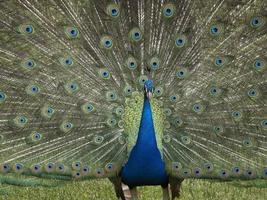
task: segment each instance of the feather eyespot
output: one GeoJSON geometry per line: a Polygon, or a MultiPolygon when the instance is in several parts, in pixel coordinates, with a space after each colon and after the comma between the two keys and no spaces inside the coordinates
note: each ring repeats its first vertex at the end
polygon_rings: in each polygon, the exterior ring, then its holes
{"type": "Polygon", "coordinates": [[[188,74],[188,70],[186,68],[182,68],[180,69],[176,72],[176,76],[180,79],[182,79],[186,78],[188,74]]]}
{"type": "Polygon", "coordinates": [[[61,124],[60,129],[61,131],[65,133],[66,133],[70,132],[73,128],[74,126],[71,122],[65,121],[61,124]]]}
{"type": "Polygon", "coordinates": [[[37,174],[41,172],[42,170],[42,169],[41,165],[37,164],[36,164],[32,166],[31,169],[32,173],[37,174]]]}
{"type": "Polygon", "coordinates": [[[65,167],[64,164],[60,163],[59,162],[56,166],[56,171],[62,173],[66,172],[65,171],[65,167]]]}
{"type": "Polygon", "coordinates": [[[130,31],[129,36],[131,40],[131,41],[136,42],[137,42],[141,41],[142,37],[142,34],[139,28],[134,28],[130,31]]]}
{"type": "Polygon", "coordinates": [[[10,170],[11,169],[9,164],[5,163],[4,164],[0,164],[0,172],[4,173],[8,173],[10,170]]]}
{"type": "Polygon", "coordinates": [[[46,172],[50,173],[51,171],[52,173],[55,169],[55,164],[51,162],[49,163],[47,163],[45,167],[46,172]]]}
{"type": "Polygon", "coordinates": [[[59,59],[60,64],[65,67],[67,68],[71,68],[69,67],[73,66],[74,62],[72,58],[69,56],[65,57],[63,57],[59,59]]]}
{"type": "Polygon", "coordinates": [[[204,168],[205,168],[207,172],[212,172],[214,168],[212,163],[204,163],[204,168]]]}
{"type": "Polygon", "coordinates": [[[24,168],[23,164],[19,163],[15,163],[17,164],[14,164],[13,169],[16,173],[22,173],[24,168]]]}
{"type": "Polygon", "coordinates": [[[32,141],[35,142],[37,142],[41,140],[42,138],[42,134],[38,132],[33,132],[30,136],[32,141]]]}
{"type": "Polygon", "coordinates": [[[24,25],[20,25],[18,28],[18,32],[25,35],[30,35],[34,33],[34,27],[32,25],[28,24],[24,25]]]}
{"type": "Polygon", "coordinates": [[[24,116],[17,116],[14,120],[15,125],[20,128],[21,128],[25,127],[28,122],[28,118],[24,116]]]}
{"type": "Polygon", "coordinates": [[[154,93],[156,97],[158,97],[162,96],[162,95],[164,91],[162,87],[159,86],[155,88],[154,93]]]}
{"type": "Polygon", "coordinates": [[[209,31],[211,36],[217,36],[221,35],[223,30],[221,26],[219,25],[213,25],[211,26],[209,31]]]}
{"type": "Polygon", "coordinates": [[[54,116],[55,111],[51,106],[45,105],[41,110],[41,115],[45,118],[49,119],[52,118],[53,114],[54,116]]]}
{"type": "Polygon", "coordinates": [[[223,126],[215,126],[214,125],[213,130],[214,133],[219,135],[220,134],[224,132],[224,130],[223,126]]]}
{"type": "Polygon", "coordinates": [[[141,75],[138,80],[140,85],[143,86],[144,86],[145,83],[148,79],[149,78],[145,75],[141,75]]]}
{"type": "Polygon", "coordinates": [[[117,124],[117,120],[113,117],[112,117],[108,119],[107,122],[108,126],[113,127],[117,124]]]}
{"type": "Polygon", "coordinates": [[[117,93],[114,91],[108,91],[106,94],[106,99],[109,101],[116,101],[117,99],[117,93]]]}
{"type": "Polygon", "coordinates": [[[245,177],[250,178],[255,178],[256,174],[256,172],[252,171],[254,170],[248,169],[247,170],[246,169],[244,173],[245,177]]]}
{"type": "Polygon", "coordinates": [[[189,169],[182,169],[181,172],[183,177],[189,177],[191,174],[191,170],[189,169]]]}
{"type": "Polygon", "coordinates": [[[67,27],[65,30],[65,35],[66,33],[67,37],[71,39],[78,38],[79,34],[79,32],[77,28],[75,27],[67,27]]]}
{"type": "Polygon", "coordinates": [[[237,167],[233,167],[232,172],[234,175],[240,175],[242,171],[240,168],[241,167],[235,166],[237,167]]]}
{"type": "Polygon", "coordinates": [[[166,144],[167,143],[171,142],[171,138],[169,134],[168,136],[167,134],[163,136],[163,140],[166,144]]]}
{"type": "Polygon", "coordinates": [[[159,58],[155,57],[154,57],[150,59],[149,64],[150,68],[154,71],[158,69],[160,66],[160,62],[159,58]]]}
{"type": "Polygon", "coordinates": [[[228,177],[229,175],[227,171],[223,169],[223,171],[222,169],[219,173],[219,176],[224,179],[228,177]]]}
{"type": "Polygon", "coordinates": [[[111,49],[113,46],[113,41],[111,36],[103,36],[100,41],[100,44],[103,48],[107,49],[111,49]]]}
{"type": "Polygon", "coordinates": [[[80,170],[82,165],[83,164],[79,161],[74,162],[72,164],[72,168],[75,170],[80,170]]]}
{"type": "Polygon", "coordinates": [[[253,68],[258,71],[262,71],[265,67],[265,62],[261,59],[256,59],[253,64],[253,68]]]}
{"type": "Polygon", "coordinates": [[[90,172],[91,171],[89,166],[84,166],[81,171],[82,175],[88,175],[90,172]]]}
{"type": "Polygon", "coordinates": [[[254,88],[250,89],[247,93],[247,95],[251,98],[257,98],[259,96],[259,92],[255,89],[254,88]]]}
{"type": "Polygon", "coordinates": [[[178,95],[171,95],[169,98],[172,103],[177,102],[178,97],[176,96],[178,95]]]}
{"type": "Polygon", "coordinates": [[[251,18],[250,22],[250,26],[253,28],[258,28],[262,27],[265,23],[264,19],[260,17],[255,17],[251,18]]]}
{"type": "Polygon", "coordinates": [[[80,88],[77,82],[73,81],[66,83],[64,87],[65,87],[66,92],[71,95],[74,94],[76,94],[80,89],[80,88]]]}
{"type": "Polygon", "coordinates": [[[239,121],[242,117],[242,113],[239,111],[234,111],[233,113],[232,111],[232,117],[235,119],[233,120],[239,121]]]}
{"type": "Polygon", "coordinates": [[[126,62],[126,66],[131,70],[135,70],[137,67],[137,62],[135,58],[131,56],[127,58],[126,62]]]}
{"type": "Polygon", "coordinates": [[[36,68],[36,64],[34,60],[32,59],[27,59],[23,61],[22,60],[21,66],[22,64],[22,67],[28,70],[34,70],[32,69],[36,68]]]}
{"type": "Polygon", "coordinates": [[[102,136],[95,136],[94,139],[94,143],[98,145],[102,144],[103,140],[104,142],[104,137],[102,136]]]}
{"type": "Polygon", "coordinates": [[[176,117],[174,120],[174,125],[177,127],[181,127],[183,125],[183,121],[180,117],[176,117]]]}
{"type": "Polygon", "coordinates": [[[114,4],[109,4],[106,9],[106,13],[113,18],[117,18],[120,14],[120,10],[118,5],[113,3],[114,4]]]}
{"type": "Polygon", "coordinates": [[[172,170],[174,171],[178,171],[182,169],[182,164],[179,162],[173,162],[172,165],[172,170]]]}
{"type": "Polygon", "coordinates": [[[111,76],[109,71],[106,69],[100,69],[99,72],[99,74],[102,78],[108,80],[106,79],[110,79],[111,76]]]}
{"type": "Polygon", "coordinates": [[[6,99],[6,94],[4,92],[0,91],[0,103],[4,102],[6,99]]]}
{"type": "Polygon", "coordinates": [[[182,143],[187,145],[191,143],[191,138],[188,136],[183,136],[182,135],[181,140],[182,143]]]}
{"type": "Polygon", "coordinates": [[[245,148],[249,148],[253,146],[253,143],[251,139],[247,138],[248,139],[244,139],[242,142],[242,143],[245,148]]]}
{"type": "Polygon", "coordinates": [[[262,173],[264,178],[267,178],[267,168],[264,168],[262,173]]]}
{"type": "Polygon", "coordinates": [[[163,8],[163,13],[164,17],[169,18],[173,17],[173,16],[175,12],[175,6],[171,3],[166,4],[163,8]]]}
{"type": "Polygon", "coordinates": [[[199,114],[203,113],[205,109],[204,105],[203,105],[200,103],[195,103],[193,106],[193,111],[198,114],[199,114]]]}
{"type": "Polygon", "coordinates": [[[200,177],[202,173],[202,172],[201,168],[197,168],[199,167],[193,169],[193,173],[195,177],[200,177]]]}
{"type": "Polygon", "coordinates": [[[40,87],[34,84],[32,85],[28,85],[25,90],[26,90],[26,92],[28,95],[35,96],[41,92],[41,91],[40,87]]]}
{"type": "Polygon", "coordinates": [[[83,104],[81,108],[82,108],[82,111],[86,114],[92,113],[94,111],[94,107],[93,104],[92,104],[88,102],[84,104],[83,104]]]}
{"type": "Polygon", "coordinates": [[[218,97],[221,93],[221,89],[215,86],[213,86],[211,87],[209,92],[211,93],[209,94],[215,97],[218,97]]]}
{"type": "Polygon", "coordinates": [[[187,43],[187,39],[184,35],[181,35],[177,36],[175,40],[175,44],[177,48],[181,48],[185,46],[187,43]]]}
{"type": "Polygon", "coordinates": [[[265,129],[267,129],[267,119],[261,121],[261,126],[265,129]]]}
{"type": "Polygon", "coordinates": [[[127,85],[128,86],[125,86],[124,90],[124,94],[127,96],[131,96],[133,92],[133,88],[131,86],[127,85]]]}

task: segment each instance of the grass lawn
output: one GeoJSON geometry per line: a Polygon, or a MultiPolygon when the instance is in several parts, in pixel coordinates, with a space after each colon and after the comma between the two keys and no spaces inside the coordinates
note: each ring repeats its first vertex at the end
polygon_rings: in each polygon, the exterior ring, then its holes
{"type": "MultiPolygon", "coordinates": [[[[36,187],[29,187],[13,186],[5,184],[0,184],[0,199],[9,200],[75,200],[114,200],[116,199],[112,184],[105,179],[100,180],[86,181],[62,182],[65,184],[55,187],[46,187],[42,186],[36,187]]],[[[265,180],[221,182],[202,180],[187,180],[183,182],[181,196],[180,200],[267,200],[267,181],[265,180]]],[[[139,189],[141,200],[161,200],[161,187],[140,187],[139,189]]],[[[56,181],[50,181],[47,183],[59,183],[56,181]]]]}

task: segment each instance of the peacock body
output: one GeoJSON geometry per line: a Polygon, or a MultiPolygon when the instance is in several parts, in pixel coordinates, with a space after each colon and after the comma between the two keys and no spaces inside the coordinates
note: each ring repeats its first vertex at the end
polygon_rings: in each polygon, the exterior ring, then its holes
{"type": "Polygon", "coordinates": [[[266,55],[267,43],[267,2],[263,0],[178,0],[147,1],[113,0],[8,0],[0,2],[0,138],[0,179],[10,174],[17,174],[15,182],[20,180],[20,174],[45,178],[52,178],[68,180],[81,180],[95,178],[109,178],[114,184],[118,198],[124,199],[121,183],[127,184],[133,192],[133,198],[138,198],[134,191],[136,186],[149,185],[161,185],[164,189],[164,198],[168,200],[168,184],[170,184],[173,198],[179,195],[179,185],[184,178],[231,179],[240,179],[267,178],[267,59],[266,55]]]}

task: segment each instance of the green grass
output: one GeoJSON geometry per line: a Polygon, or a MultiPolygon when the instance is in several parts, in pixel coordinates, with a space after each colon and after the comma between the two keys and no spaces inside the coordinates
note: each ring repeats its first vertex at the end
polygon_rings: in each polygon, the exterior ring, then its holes
{"type": "MultiPolygon", "coordinates": [[[[105,179],[100,180],[86,181],[62,182],[65,183],[58,187],[40,187],[42,186],[34,187],[13,186],[5,184],[0,184],[0,199],[9,200],[18,200],[16,199],[25,200],[71,200],[114,200],[116,199],[112,184],[105,179]]],[[[267,181],[265,180],[221,182],[202,180],[187,180],[183,182],[181,193],[181,200],[263,200],[267,199],[267,181]]],[[[157,200],[161,199],[161,187],[140,187],[139,189],[141,200],[157,200]]],[[[55,184],[55,181],[50,180],[49,183],[55,184]]]]}

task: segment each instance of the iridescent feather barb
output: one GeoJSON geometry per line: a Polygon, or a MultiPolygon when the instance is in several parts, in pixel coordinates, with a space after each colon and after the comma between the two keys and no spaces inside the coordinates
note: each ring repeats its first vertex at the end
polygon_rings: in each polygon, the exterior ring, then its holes
{"type": "Polygon", "coordinates": [[[187,178],[218,178],[222,179],[251,178],[267,178],[267,58],[265,54],[267,47],[267,2],[260,0],[217,1],[213,0],[171,1],[135,0],[108,1],[102,0],[51,0],[45,1],[23,0],[10,0],[0,3],[0,68],[0,172],[4,174],[13,173],[44,177],[44,175],[57,178],[81,179],[109,177],[115,185],[121,184],[117,179],[137,141],[144,103],[144,83],[149,79],[154,80],[153,95],[150,101],[157,145],[166,166],[166,170],[171,183],[187,178]]]}

